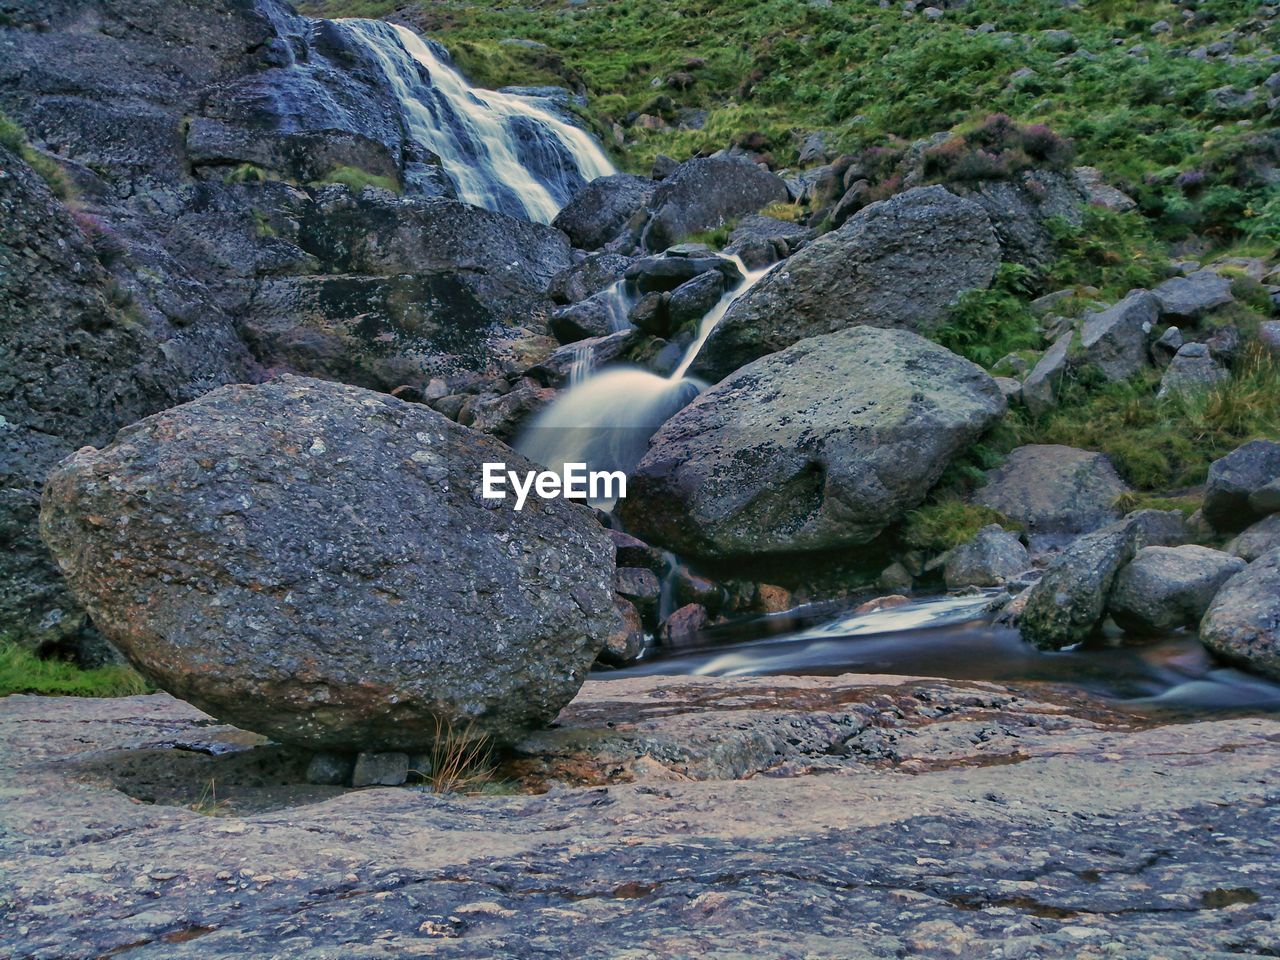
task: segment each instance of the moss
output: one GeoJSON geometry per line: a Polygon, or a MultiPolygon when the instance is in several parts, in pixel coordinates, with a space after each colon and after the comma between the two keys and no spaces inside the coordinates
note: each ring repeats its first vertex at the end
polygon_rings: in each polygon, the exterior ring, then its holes
{"type": "Polygon", "coordinates": [[[981,528],[989,524],[998,524],[1009,529],[1019,529],[1017,525],[995,510],[979,505],[966,502],[954,496],[942,496],[934,501],[909,512],[901,528],[901,538],[906,545],[933,554],[953,548],[973,539],[981,528]]]}
{"type": "Polygon", "coordinates": [[[54,195],[61,200],[67,200],[74,197],[75,191],[61,165],[51,156],[31,146],[23,128],[0,111],[0,145],[17,154],[45,181],[54,195]]]}
{"type": "Polygon", "coordinates": [[[401,185],[391,177],[374,174],[359,168],[348,166],[341,166],[329,172],[318,182],[325,184],[340,184],[349,188],[354,194],[358,194],[366,187],[373,187],[390,191],[399,194],[403,192],[401,185]]]}
{"type": "Polygon", "coordinates": [[[149,692],[152,688],[142,676],[129,667],[112,665],[86,670],[66,661],[51,659],[45,660],[7,640],[0,640],[0,696],[18,693],[101,697],[126,696],[149,692]]]}

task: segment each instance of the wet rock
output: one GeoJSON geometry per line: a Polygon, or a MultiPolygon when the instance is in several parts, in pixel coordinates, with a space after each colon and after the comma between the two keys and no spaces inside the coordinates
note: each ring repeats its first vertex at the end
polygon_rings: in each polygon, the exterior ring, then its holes
{"type": "Polygon", "coordinates": [[[1193,322],[1213,311],[1234,301],[1231,291],[1231,280],[1205,268],[1185,276],[1177,276],[1163,282],[1151,291],[1157,302],[1161,318],[1173,322],[1193,322]]]}
{"type": "Polygon", "coordinates": [[[1069,351],[1075,335],[1074,330],[1068,328],[1043,355],[1022,383],[1021,397],[1030,412],[1036,416],[1041,416],[1056,405],[1057,390],[1067,366],[1069,351]]]}
{"type": "Polygon", "coordinates": [[[1158,318],[1158,303],[1150,292],[1138,291],[1103,311],[1085,315],[1080,337],[1081,349],[1079,362],[1091,364],[1109,380],[1114,381],[1126,379],[1139,371],[1149,363],[1148,344],[1149,335],[1158,318]]]}
{"type": "Polygon", "coordinates": [[[671,295],[654,291],[645,294],[637,301],[628,314],[628,320],[631,325],[643,333],[658,337],[667,337],[670,329],[668,302],[671,295]]]}
{"type": "Polygon", "coordinates": [[[1252,499],[1255,494],[1280,478],[1280,443],[1268,440],[1254,440],[1243,445],[1212,464],[1209,468],[1202,510],[1206,518],[1215,529],[1225,532],[1239,531],[1261,518],[1264,514],[1254,506],[1252,499]]]}
{"type": "Polygon", "coordinates": [[[1273,513],[1245,529],[1226,546],[1226,551],[1245,560],[1251,562],[1264,554],[1276,549],[1280,549],[1280,513],[1273,513]]]}
{"type": "Polygon", "coordinates": [[[1215,597],[1200,626],[1200,638],[1210,650],[1231,661],[1273,678],[1280,679],[1280,550],[1273,550],[1259,557],[1224,584],[1215,597]]]}
{"type": "Polygon", "coordinates": [[[801,224],[762,215],[752,214],[741,218],[731,233],[724,252],[741,258],[749,269],[759,269],[793,254],[816,236],[816,231],[801,224]]]}
{"type": "Polygon", "coordinates": [[[549,283],[547,294],[555,302],[561,304],[576,303],[603,291],[622,279],[628,266],[633,262],[631,257],[607,253],[595,253],[554,276],[549,283]]]}
{"type": "Polygon", "coordinates": [[[1197,625],[1224,582],[1245,568],[1245,560],[1196,544],[1175,547],[1150,546],[1139,550],[1132,561],[1117,576],[1107,610],[1118,625],[1128,631],[1141,634],[1159,634],[1177,628],[1197,625]]]}
{"type": "Polygon", "coordinates": [[[321,750],[403,750],[430,746],[439,720],[463,724],[503,741],[550,719],[573,695],[617,618],[612,600],[613,549],[606,533],[584,506],[532,497],[521,512],[479,495],[482,462],[497,461],[523,471],[534,466],[497,441],[449,422],[429,409],[347,386],[287,376],[258,387],[229,386],[132,426],[101,451],[86,446],[58,468],[46,486],[40,527],[70,584],[104,633],[157,684],[211,712],[279,740],[321,750]]]}
{"type": "Polygon", "coordinates": [[[563,345],[572,344],[586,339],[604,337],[614,332],[616,303],[607,293],[598,293],[579,302],[558,308],[552,313],[548,325],[551,334],[563,345]]]}
{"type": "Polygon", "coordinates": [[[1027,551],[1016,534],[1008,532],[995,523],[982,528],[973,540],[948,552],[942,563],[944,580],[949,590],[969,586],[985,587],[1001,585],[1028,569],[1031,565],[1027,551]]]}
{"type": "Polygon", "coordinates": [[[609,634],[599,655],[599,660],[607,665],[614,666],[623,666],[636,660],[644,651],[646,640],[641,615],[633,602],[621,596],[615,596],[614,601],[619,617],[620,625],[609,634]]]}
{"type": "Polygon", "coordinates": [[[405,783],[408,778],[410,766],[409,754],[402,752],[362,752],[357,754],[351,776],[351,787],[379,786],[395,786],[405,783]]]}
{"type": "Polygon", "coordinates": [[[1207,345],[1193,342],[1181,345],[1161,379],[1157,399],[1179,394],[1191,394],[1203,392],[1221,384],[1229,379],[1229,372],[1214,360],[1207,345]]]}
{"type": "Polygon", "coordinates": [[[648,205],[654,194],[655,184],[651,179],[623,173],[599,178],[591,181],[578,191],[552,222],[552,226],[566,233],[574,247],[586,250],[597,250],[616,238],[626,227],[632,216],[648,205]]]}
{"type": "Polygon", "coordinates": [[[677,253],[643,258],[633,261],[625,273],[627,283],[642,293],[673,291],[687,282],[709,272],[719,272],[727,284],[736,285],[743,277],[734,262],[709,252],[696,251],[686,255],[677,253]]]}
{"type": "Polygon", "coordinates": [[[724,293],[726,282],[724,275],[718,271],[712,271],[700,275],[682,284],[671,293],[667,305],[669,328],[674,332],[685,325],[699,321],[718,303],[724,293]]]}
{"type": "Polygon", "coordinates": [[[914,581],[910,571],[900,561],[895,561],[883,570],[877,579],[876,584],[880,589],[892,591],[911,591],[914,581]]]}
{"type": "Polygon", "coordinates": [[[923,498],[949,461],[1001,416],[1006,405],[995,383],[979,367],[908,331],[857,327],[804,341],[747,366],[682,409],[655,434],[650,449],[632,475],[628,498],[619,505],[623,520],[643,538],[691,556],[728,557],[833,549],[866,543],[923,498]]]}
{"type": "Polygon", "coordinates": [[[1173,546],[1186,541],[1185,523],[1178,511],[1141,510],[1097,531],[1080,537],[1049,565],[1040,581],[1032,587],[1019,621],[1022,636],[1039,648],[1060,649],[1088,639],[1097,628],[1105,612],[1117,574],[1129,563],[1140,549],[1149,546],[1173,546]]]}
{"type": "Polygon", "coordinates": [[[713,615],[719,612],[725,604],[726,592],[724,588],[714,581],[693,572],[687,566],[681,565],[676,569],[673,581],[673,592],[676,602],[682,605],[693,603],[703,606],[709,614],[713,615]]]}
{"type": "Polygon", "coordinates": [[[617,530],[609,530],[609,535],[615,547],[616,561],[619,568],[637,567],[647,569],[656,574],[661,574],[666,568],[667,564],[661,552],[628,533],[617,530]]]}
{"type": "Polygon", "coordinates": [[[618,567],[615,574],[614,585],[617,593],[635,604],[646,621],[653,622],[661,594],[660,582],[654,572],[648,569],[636,567],[618,567]]]}
{"type": "Polygon", "coordinates": [[[734,303],[699,353],[693,372],[714,383],[749,361],[783,349],[801,339],[862,325],[930,333],[942,319],[953,300],[965,290],[988,286],[999,263],[999,247],[988,216],[980,205],[935,186],[910,190],[891,199],[866,207],[839,229],[808,244],[734,303]]]}
{"type": "Polygon", "coordinates": [[[673,647],[688,645],[707,626],[709,619],[706,608],[697,603],[689,603],[679,608],[663,621],[659,633],[662,645],[673,647]]]}
{"type": "Polygon", "coordinates": [[[307,782],[313,784],[343,786],[350,784],[356,762],[350,754],[327,752],[314,753],[308,764],[305,776],[307,782]]]}
{"type": "Polygon", "coordinates": [[[1011,450],[1000,467],[988,472],[985,483],[973,495],[974,502],[994,510],[1023,527],[1033,548],[1038,550],[1095,530],[1120,518],[1120,512],[1115,505],[1118,497],[1129,489],[1105,455],[1060,445],[1027,445],[1011,450]]]}
{"type": "Polygon", "coordinates": [[[742,157],[721,156],[688,160],[664,178],[654,191],[650,204],[652,213],[642,235],[643,246],[650,250],[662,250],[680,242],[696,232],[716,228],[737,217],[757,212],[771,203],[788,201],[789,196],[785,183],[778,177],[742,157]]]}

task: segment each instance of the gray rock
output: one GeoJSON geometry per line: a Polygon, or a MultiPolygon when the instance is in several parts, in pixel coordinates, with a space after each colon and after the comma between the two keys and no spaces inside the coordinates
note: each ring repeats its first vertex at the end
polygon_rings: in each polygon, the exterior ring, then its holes
{"type": "Polygon", "coordinates": [[[592,180],[579,190],[553,220],[552,226],[566,233],[574,247],[587,250],[597,250],[614,240],[627,226],[632,217],[649,203],[653,196],[656,184],[651,179],[623,173],[592,180]]]}
{"type": "Polygon", "coordinates": [[[619,309],[618,302],[604,290],[578,302],[554,309],[547,326],[552,334],[563,346],[590,338],[604,337],[614,332],[617,325],[626,326],[626,318],[617,316],[619,309]]]}
{"type": "Polygon", "coordinates": [[[676,252],[668,251],[666,255],[647,257],[635,260],[626,270],[625,277],[629,286],[641,293],[672,291],[694,278],[713,271],[721,274],[728,285],[737,285],[742,279],[741,272],[733,261],[704,250],[691,250],[681,253],[678,248],[673,248],[676,252]]]}
{"type": "Polygon", "coordinates": [[[395,786],[405,783],[409,775],[410,763],[409,755],[404,752],[359,752],[356,757],[351,777],[351,787],[379,786],[395,786]]]}
{"type": "Polygon", "coordinates": [[[459,426],[424,407],[347,386],[287,376],[261,386],[228,386],[130,427],[102,450],[85,447],[61,465],[46,484],[40,529],[72,587],[104,633],[157,684],[210,711],[279,740],[321,750],[409,750],[430,746],[440,720],[504,740],[551,719],[575,692],[617,618],[612,600],[613,547],[605,531],[582,504],[531,497],[522,511],[480,496],[481,463],[495,461],[524,472],[535,466],[497,441],[459,426]]]}
{"type": "Polygon", "coordinates": [[[1032,587],[1018,623],[1023,637],[1039,648],[1060,649],[1088,639],[1096,630],[1105,613],[1116,576],[1133,558],[1139,549],[1149,546],[1171,546],[1184,542],[1186,537],[1185,523],[1180,513],[1143,510],[1134,513],[1115,523],[1079,538],[1050,564],[1040,581],[1032,587]]]}
{"type": "Polygon", "coordinates": [[[344,786],[350,784],[355,761],[351,755],[345,753],[319,752],[312,755],[304,777],[309,784],[344,786]]]}
{"type": "Polygon", "coordinates": [[[1022,383],[1022,398],[1028,409],[1035,416],[1042,416],[1056,405],[1057,390],[1067,366],[1069,352],[1075,335],[1074,330],[1068,329],[1058,337],[1053,344],[1043,355],[1022,383]]]}
{"type": "Polygon", "coordinates": [[[646,249],[659,251],[680,242],[696,232],[715,228],[734,218],[757,212],[771,203],[789,201],[789,194],[785,183],[778,177],[745,158],[722,156],[688,160],[661,182],[655,190],[650,205],[653,212],[642,234],[642,243],[646,249]]]}
{"type": "Polygon", "coordinates": [[[1231,280],[1210,270],[1203,269],[1186,276],[1175,276],[1158,285],[1151,292],[1157,301],[1161,318],[1170,321],[1196,321],[1213,311],[1234,301],[1231,291],[1231,280]]]}
{"type": "Polygon", "coordinates": [[[1226,546],[1226,551],[1247,561],[1252,562],[1262,555],[1276,549],[1280,549],[1280,513],[1273,513],[1245,529],[1226,546]]]}
{"type": "Polygon", "coordinates": [[[1064,288],[1041,296],[1031,301],[1029,308],[1036,317],[1043,317],[1056,312],[1064,302],[1075,297],[1077,292],[1074,288],[1064,288]]]}
{"type": "Polygon", "coordinates": [[[1039,550],[1096,530],[1119,519],[1121,515],[1116,505],[1117,498],[1129,489],[1105,455],[1060,445],[1027,445],[1015,449],[1007,455],[1002,465],[987,474],[985,484],[972,494],[974,502],[994,510],[1023,527],[1033,548],[1039,550]]]}
{"type": "Polygon", "coordinates": [[[1077,181],[1085,191],[1090,204],[1117,212],[1126,212],[1137,207],[1137,202],[1117,188],[1106,183],[1100,171],[1092,167],[1076,167],[1074,171],[1077,181]]]}
{"type": "Polygon", "coordinates": [[[1203,507],[1205,518],[1220,532],[1238,532],[1264,515],[1249,502],[1253,494],[1280,478],[1280,443],[1268,440],[1255,440],[1244,444],[1211,465],[1208,472],[1203,507]]]}
{"type": "Polygon", "coordinates": [[[1280,511],[1280,477],[1277,478],[1254,490],[1249,497],[1249,505],[1256,513],[1265,515],[1280,511]]]}
{"type": "Polygon", "coordinates": [[[1031,566],[1027,551],[1016,534],[1006,531],[998,525],[994,524],[982,528],[973,540],[947,552],[943,566],[945,583],[950,590],[968,586],[986,587],[1001,585],[1025,571],[1031,566]]]}
{"type": "Polygon", "coordinates": [[[1157,397],[1162,398],[1173,395],[1199,393],[1210,389],[1229,379],[1229,372],[1214,360],[1207,345],[1193,342],[1185,344],[1179,348],[1162,377],[1157,397]]]}
{"type": "Polygon", "coordinates": [[[724,275],[718,271],[710,271],[685,282],[671,292],[667,305],[668,322],[670,331],[677,331],[686,324],[698,321],[719,302],[725,290],[726,282],[724,275]]]}
{"type": "Polygon", "coordinates": [[[1210,650],[1231,661],[1275,679],[1280,679],[1280,550],[1273,550],[1261,556],[1225,583],[1216,596],[1200,625],[1200,639],[1210,650]]]}
{"type": "Polygon", "coordinates": [[[555,303],[570,304],[578,302],[603,291],[622,279],[628,266],[632,263],[632,258],[616,254],[595,253],[554,276],[549,283],[547,294],[555,303]]]}
{"type": "Polygon", "coordinates": [[[1270,352],[1274,355],[1280,355],[1280,320],[1270,320],[1259,323],[1258,338],[1260,343],[1270,352]]]}
{"type": "Polygon", "coordinates": [[[1152,356],[1154,361],[1166,365],[1185,343],[1180,327],[1171,326],[1152,344],[1152,356]]]}
{"type": "Polygon", "coordinates": [[[1000,261],[999,247],[988,216],[979,204],[958,197],[938,185],[909,191],[863,209],[839,229],[811,242],[736,301],[716,327],[697,358],[693,372],[714,383],[742,365],[805,338],[863,325],[930,333],[946,315],[949,305],[965,290],[988,286],[1000,261]]]}
{"type": "Polygon", "coordinates": [[[1012,405],[1021,399],[1022,389],[1022,383],[1016,379],[1007,377],[994,377],[995,381],[1008,403],[1012,405]]]}
{"type": "Polygon", "coordinates": [[[1142,548],[1117,576],[1107,609],[1117,625],[1130,632],[1142,634],[1158,634],[1181,627],[1191,627],[1197,625],[1223,583],[1245,568],[1245,560],[1197,544],[1174,547],[1153,546],[1142,548]]]}
{"type": "Polygon", "coordinates": [[[979,204],[988,214],[1001,248],[1001,259],[1041,271],[1051,265],[1058,256],[1053,223],[1059,221],[1079,226],[1088,196],[1075,178],[1050,170],[1029,170],[1009,179],[994,179],[948,184],[948,189],[979,204]]]}
{"type": "Polygon", "coordinates": [[[668,302],[671,294],[652,291],[641,296],[628,313],[628,322],[642,333],[657,337],[668,337],[669,331],[668,302]]]}
{"type": "Polygon", "coordinates": [[[899,561],[895,561],[882,571],[877,580],[877,586],[882,590],[894,592],[910,591],[915,581],[907,567],[899,561]]]}
{"type": "Polygon", "coordinates": [[[1092,364],[1110,381],[1125,380],[1149,364],[1148,342],[1149,335],[1158,318],[1158,304],[1153,295],[1145,291],[1138,291],[1104,310],[1086,315],[1081,331],[1081,348],[1080,362],[1092,364]]]}
{"type": "Polygon", "coordinates": [[[656,613],[661,594],[661,584],[654,572],[643,567],[617,567],[614,579],[614,587],[619,595],[635,604],[643,619],[651,623],[656,613]]]}
{"type": "Polygon", "coordinates": [[[834,549],[868,542],[923,498],[950,460],[997,420],[1006,406],[997,386],[979,367],[908,331],[859,327],[808,339],[751,364],[692,402],[661,427],[635,473],[620,512],[628,527],[645,539],[694,556],[727,557],[834,549]]]}
{"type": "Polygon", "coordinates": [[[816,231],[801,224],[757,214],[752,214],[741,218],[731,233],[724,252],[741,258],[749,269],[759,269],[793,254],[816,236],[816,231]]]}

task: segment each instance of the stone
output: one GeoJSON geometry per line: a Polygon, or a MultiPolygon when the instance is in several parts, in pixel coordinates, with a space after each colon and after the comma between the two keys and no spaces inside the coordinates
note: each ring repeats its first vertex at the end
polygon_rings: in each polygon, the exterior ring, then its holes
{"type": "Polygon", "coordinates": [[[643,295],[632,307],[628,314],[628,322],[642,333],[658,337],[667,337],[670,331],[668,304],[670,294],[653,291],[643,295]]]}
{"type": "Polygon", "coordinates": [[[1016,379],[1008,377],[995,377],[994,379],[1002,394],[1010,405],[1020,401],[1022,390],[1022,383],[1016,379]]]}
{"type": "Polygon", "coordinates": [[[548,325],[549,330],[560,344],[567,345],[587,339],[604,337],[613,332],[616,321],[616,301],[606,292],[600,292],[576,303],[557,308],[551,315],[548,325]]]}
{"type": "Polygon", "coordinates": [[[1116,381],[1126,379],[1138,372],[1149,363],[1148,337],[1158,318],[1158,304],[1153,295],[1145,291],[1138,291],[1102,311],[1086,315],[1081,329],[1079,362],[1093,365],[1107,380],[1116,381]]]}
{"type": "Polygon", "coordinates": [[[1000,246],[1001,259],[1027,267],[1038,273],[1044,273],[1059,256],[1054,224],[1058,222],[1079,226],[1088,195],[1074,177],[1049,169],[1031,169],[1010,177],[951,182],[946,186],[949,190],[980,205],[988,215],[1000,246]]]}
{"type": "Polygon", "coordinates": [[[1234,301],[1230,279],[1207,269],[1202,269],[1185,276],[1175,276],[1156,286],[1151,292],[1157,302],[1161,319],[1174,322],[1195,322],[1211,312],[1234,301]]]}
{"type": "Polygon", "coordinates": [[[1152,357],[1158,364],[1168,364],[1184,344],[1184,337],[1179,327],[1170,325],[1152,345],[1152,357]]]}
{"type": "Polygon", "coordinates": [[[1001,417],[1006,405],[995,383],[982,369],[911,332],[873,327],[856,327],[803,341],[749,365],[694,400],[661,427],[631,478],[627,498],[618,507],[624,523],[639,536],[689,556],[724,558],[837,549],[866,543],[922,500],[952,458],[1001,417]]]}
{"type": "Polygon", "coordinates": [[[667,305],[668,324],[671,331],[677,331],[686,324],[699,322],[720,300],[725,290],[726,281],[723,274],[718,271],[710,271],[685,282],[671,292],[667,305]]]}
{"type": "Polygon", "coordinates": [[[566,233],[574,247],[594,251],[607,245],[622,233],[633,216],[648,205],[654,194],[656,183],[648,178],[623,173],[594,179],[580,189],[560,211],[552,222],[552,226],[566,233]]]}
{"type": "Polygon", "coordinates": [[[1224,532],[1236,532],[1255,522],[1264,515],[1251,504],[1252,495],[1280,478],[1280,442],[1254,439],[1211,464],[1208,473],[1202,510],[1206,518],[1215,529],[1224,532]]]}
{"type": "Polygon", "coordinates": [[[405,783],[408,778],[411,760],[406,752],[360,752],[356,756],[351,778],[351,787],[380,786],[397,786],[405,783]]]}
{"type": "Polygon", "coordinates": [[[305,779],[309,784],[344,786],[350,784],[355,761],[351,755],[346,753],[319,752],[312,755],[306,770],[305,779]]]}
{"type": "Polygon", "coordinates": [[[726,592],[721,585],[710,579],[695,573],[685,565],[681,565],[676,568],[672,584],[673,592],[676,602],[682,605],[694,603],[704,607],[710,616],[718,613],[725,604],[726,592]]]}
{"type": "Polygon", "coordinates": [[[1280,679],[1280,550],[1272,550],[1256,559],[1222,586],[1200,624],[1200,639],[1213,652],[1234,663],[1274,679],[1280,679]]]}
{"type": "Polygon", "coordinates": [[[617,254],[603,253],[594,253],[552,277],[548,285],[547,294],[557,304],[573,304],[604,291],[622,279],[633,258],[617,254]]]}
{"type": "Polygon", "coordinates": [[[1099,626],[1107,607],[1116,576],[1144,546],[1174,546],[1186,541],[1186,529],[1181,514],[1176,511],[1141,510],[1131,514],[1121,520],[1079,538],[1050,563],[1039,582],[1032,587],[1019,620],[1019,627],[1024,638],[1041,649],[1061,649],[1089,639],[1099,626]]]}
{"type": "Polygon", "coordinates": [[[1068,328],[1042,356],[1022,383],[1021,396],[1024,403],[1034,416],[1042,416],[1056,405],[1057,390],[1067,366],[1069,352],[1075,335],[1074,330],[1068,328]]]}
{"type": "Polygon", "coordinates": [[[1077,536],[1091,532],[1120,519],[1117,499],[1129,489],[1104,454],[1058,445],[1026,445],[1012,450],[1001,465],[987,473],[985,483],[973,493],[973,502],[996,511],[1022,527],[1035,550],[1061,544],[1077,536]]]}
{"type": "Polygon", "coordinates": [[[861,325],[904,329],[928,335],[943,320],[953,300],[966,290],[987,288],[1000,261],[1000,249],[988,215],[977,203],[959,197],[940,186],[914,189],[862,209],[839,229],[814,240],[757,283],[726,312],[699,353],[692,371],[710,382],[716,382],[751,360],[783,349],[800,340],[861,325]]]}
{"type": "Polygon", "coordinates": [[[692,234],[721,226],[728,221],[747,214],[755,213],[772,203],[787,202],[789,195],[785,183],[778,177],[745,158],[725,156],[688,160],[663,179],[654,191],[650,204],[652,213],[642,233],[642,244],[648,250],[659,251],[682,241],[692,234]]]}
{"type": "Polygon", "coordinates": [[[1258,515],[1265,515],[1280,511],[1280,476],[1273,480],[1254,490],[1249,497],[1249,505],[1258,515]]]}
{"type": "Polygon", "coordinates": [[[481,463],[495,461],[524,472],[535,466],[490,437],[457,425],[424,407],[350,386],[286,376],[258,386],[228,386],[129,427],[101,450],[86,446],[56,468],[45,487],[40,530],[73,590],[106,636],[158,685],[211,712],[280,741],[318,750],[408,751],[430,746],[442,721],[505,741],[551,719],[576,691],[605,637],[615,628],[612,543],[589,509],[578,503],[532,496],[522,510],[480,496],[481,463]]]}
{"type": "Polygon", "coordinates": [[[731,232],[724,253],[741,257],[748,269],[759,269],[792,255],[817,236],[817,231],[802,224],[757,214],[751,214],[741,218],[731,232]]]}
{"type": "Polygon", "coordinates": [[[1027,570],[1031,565],[1027,551],[1017,534],[1006,531],[997,524],[991,524],[982,528],[973,540],[947,552],[943,566],[944,581],[948,589],[957,589],[968,586],[987,587],[1001,585],[1027,570]]]}
{"type": "Polygon", "coordinates": [[[1259,342],[1273,355],[1280,355],[1280,320],[1270,320],[1259,323],[1258,338],[1259,342]]]}
{"type": "Polygon", "coordinates": [[[617,593],[635,604],[640,611],[643,619],[652,622],[656,613],[661,594],[661,584],[654,572],[648,569],[636,567],[618,567],[615,574],[614,583],[617,593]]]}
{"type": "Polygon", "coordinates": [[[878,588],[887,591],[911,591],[914,579],[908,569],[899,561],[895,561],[882,571],[876,581],[878,588]]]}
{"type": "Polygon", "coordinates": [[[689,603],[675,610],[662,624],[659,632],[661,645],[669,647],[688,646],[708,624],[709,618],[706,609],[698,603],[689,603]]]}
{"type": "Polygon", "coordinates": [[[1162,377],[1157,395],[1158,399],[1174,395],[1186,395],[1204,392],[1227,381],[1230,373],[1213,359],[1207,344],[1191,342],[1180,347],[1162,377]]]}
{"type": "Polygon", "coordinates": [[[1272,513],[1248,527],[1225,546],[1226,551],[1247,561],[1252,562],[1262,555],[1280,547],[1280,513],[1272,513]]]}
{"type": "Polygon", "coordinates": [[[619,615],[620,625],[607,636],[603,647],[599,655],[599,661],[610,666],[624,666],[636,660],[644,651],[646,644],[646,637],[640,612],[630,600],[620,596],[615,596],[614,601],[619,615]]]}
{"type": "Polygon", "coordinates": [[[1197,545],[1185,545],[1174,547],[1151,546],[1138,550],[1132,561],[1122,569],[1116,579],[1106,610],[1119,626],[1129,632],[1141,634],[1158,634],[1182,627],[1193,627],[1197,625],[1224,582],[1245,568],[1245,561],[1220,551],[1197,545]]]}
{"type": "Polygon", "coordinates": [[[639,539],[623,531],[611,529],[607,532],[614,545],[617,565],[620,568],[638,567],[647,569],[656,574],[662,574],[668,565],[663,553],[639,539]]]}
{"type": "Polygon", "coordinates": [[[742,275],[732,260],[714,254],[708,251],[691,251],[687,254],[672,254],[669,250],[666,255],[647,257],[635,260],[627,269],[625,275],[628,286],[642,294],[653,292],[671,292],[691,280],[709,272],[719,272],[727,285],[737,285],[742,279],[742,275]]]}
{"type": "Polygon", "coordinates": [[[1118,188],[1106,183],[1100,171],[1092,167],[1083,166],[1073,169],[1077,181],[1085,191],[1091,205],[1116,212],[1126,212],[1137,208],[1137,202],[1118,188]]]}

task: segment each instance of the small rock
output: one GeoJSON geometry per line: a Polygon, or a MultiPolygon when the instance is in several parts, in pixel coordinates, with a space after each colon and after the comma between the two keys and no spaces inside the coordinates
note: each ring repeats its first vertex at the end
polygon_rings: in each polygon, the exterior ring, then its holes
{"type": "Polygon", "coordinates": [[[1251,496],[1280,477],[1280,443],[1267,440],[1256,440],[1245,444],[1212,464],[1209,469],[1203,506],[1205,518],[1219,531],[1232,532],[1240,530],[1261,518],[1261,514],[1250,502],[1251,496]]]}
{"type": "Polygon", "coordinates": [[[1086,315],[1081,332],[1082,362],[1094,365],[1110,382],[1126,379],[1141,370],[1148,362],[1148,336],[1158,317],[1158,300],[1148,291],[1137,291],[1105,310],[1086,315]]]}
{"type": "Polygon", "coordinates": [[[1226,551],[1248,562],[1252,562],[1264,554],[1280,548],[1280,513],[1274,513],[1248,527],[1226,546],[1226,551]]]}
{"type": "Polygon", "coordinates": [[[406,783],[409,771],[409,754],[402,752],[360,752],[356,757],[350,785],[357,787],[377,785],[394,786],[406,783]]]}
{"type": "Polygon", "coordinates": [[[629,599],[616,595],[614,599],[621,623],[617,628],[606,637],[604,646],[598,658],[603,663],[614,666],[622,666],[635,660],[643,653],[645,646],[645,633],[641,616],[635,605],[629,599]]]}
{"type": "Polygon", "coordinates": [[[901,562],[895,561],[883,570],[877,580],[877,586],[883,590],[902,592],[910,590],[913,585],[913,576],[901,562]]]}
{"type": "Polygon", "coordinates": [[[1066,369],[1069,349],[1074,336],[1074,330],[1067,329],[1043,355],[1022,384],[1021,398],[1030,412],[1035,416],[1043,415],[1056,405],[1057,388],[1066,369]]]}
{"type": "Polygon", "coordinates": [[[1203,392],[1229,379],[1229,373],[1214,360],[1207,345],[1193,342],[1185,344],[1179,348],[1162,378],[1157,397],[1162,398],[1173,395],[1203,392]]]}
{"type": "Polygon", "coordinates": [[[313,755],[308,765],[305,776],[308,783],[320,785],[346,785],[350,780],[354,764],[352,755],[330,752],[318,752],[313,755]]]}
{"type": "Polygon", "coordinates": [[[1027,551],[1016,534],[1008,532],[995,523],[982,528],[973,540],[950,551],[945,555],[944,580],[949,589],[971,586],[986,587],[1000,585],[1029,568],[1030,561],[1027,551]]]}
{"type": "Polygon", "coordinates": [[[662,624],[659,631],[661,641],[664,646],[680,646],[689,644],[708,623],[707,610],[699,604],[691,603],[681,607],[672,613],[662,624]]]}

